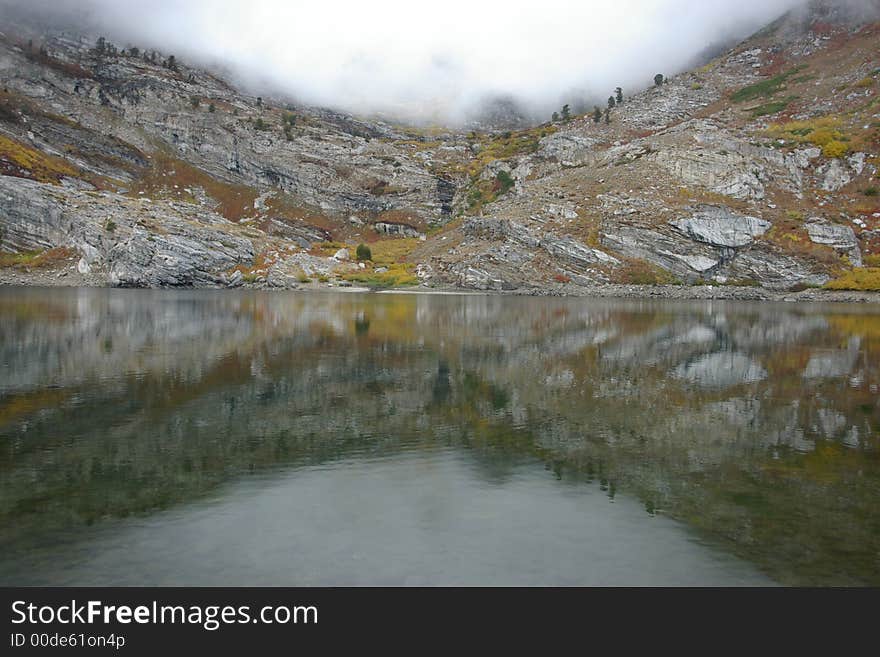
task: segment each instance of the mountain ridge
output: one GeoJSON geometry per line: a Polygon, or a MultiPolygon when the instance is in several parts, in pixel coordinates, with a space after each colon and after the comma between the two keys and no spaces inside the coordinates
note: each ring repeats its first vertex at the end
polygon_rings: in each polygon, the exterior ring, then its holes
{"type": "Polygon", "coordinates": [[[4,228],[0,240],[0,280],[138,286],[263,286],[280,288],[403,285],[578,295],[615,285],[670,285],[701,294],[695,287],[722,286],[743,295],[828,285],[842,289],[873,289],[880,250],[880,204],[876,203],[880,24],[837,3],[812,3],[805,13],[791,13],[705,65],[625,98],[596,123],[589,113],[520,130],[486,132],[407,127],[244,94],[211,73],[163,55],[67,35],[40,40],[5,29],[0,41],[0,204],[4,228]],[[355,244],[372,245],[373,260],[355,262],[355,244]]]}

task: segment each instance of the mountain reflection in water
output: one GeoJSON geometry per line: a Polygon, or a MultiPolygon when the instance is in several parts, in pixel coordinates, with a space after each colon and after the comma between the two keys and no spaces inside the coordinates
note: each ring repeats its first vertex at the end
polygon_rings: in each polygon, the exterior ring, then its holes
{"type": "Polygon", "coordinates": [[[330,293],[0,289],[0,584],[762,584],[880,584],[880,409],[880,308],[840,306],[330,293]]]}

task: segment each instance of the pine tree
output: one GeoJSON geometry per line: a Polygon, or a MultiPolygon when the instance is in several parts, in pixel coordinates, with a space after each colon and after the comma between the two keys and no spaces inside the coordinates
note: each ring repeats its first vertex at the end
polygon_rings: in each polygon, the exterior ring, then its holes
{"type": "Polygon", "coordinates": [[[605,111],[605,123],[610,125],[611,121],[610,117],[611,113],[611,107],[609,106],[605,111]]]}
{"type": "Polygon", "coordinates": [[[610,96],[608,99],[607,104],[607,108],[611,108],[615,107],[615,101],[616,103],[614,96],[610,96]]]}
{"type": "Polygon", "coordinates": [[[565,104],[562,108],[561,112],[561,116],[562,120],[566,122],[571,119],[570,108],[568,104],[565,104]]]}
{"type": "Polygon", "coordinates": [[[659,73],[654,77],[654,82],[657,87],[661,86],[664,82],[665,79],[663,74],[659,73]]]}
{"type": "Polygon", "coordinates": [[[621,87],[617,87],[616,90],[616,101],[617,105],[622,105],[624,100],[623,96],[623,92],[621,87]]]}
{"type": "Polygon", "coordinates": [[[551,121],[554,123],[558,122],[559,118],[559,116],[558,112],[553,112],[551,121]]]}
{"type": "Polygon", "coordinates": [[[594,122],[598,124],[601,121],[602,117],[602,112],[599,106],[595,106],[594,109],[593,114],[593,118],[594,122]]]}

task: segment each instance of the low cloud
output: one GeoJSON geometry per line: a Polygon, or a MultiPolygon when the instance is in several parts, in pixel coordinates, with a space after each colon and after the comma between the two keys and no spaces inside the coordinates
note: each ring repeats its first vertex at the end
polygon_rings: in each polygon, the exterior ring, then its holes
{"type": "Polygon", "coordinates": [[[573,104],[607,96],[617,86],[632,89],[647,87],[656,72],[671,74],[689,67],[706,49],[746,36],[803,0],[544,0],[508,0],[504,1],[454,0],[427,4],[404,0],[339,1],[239,0],[153,0],[145,2],[110,0],[2,0],[0,4],[36,8],[57,21],[81,21],[121,45],[157,48],[184,61],[223,65],[245,84],[259,90],[279,92],[306,102],[362,113],[381,112],[428,120],[456,120],[486,97],[511,97],[533,112],[546,113],[566,102],[573,104]]]}

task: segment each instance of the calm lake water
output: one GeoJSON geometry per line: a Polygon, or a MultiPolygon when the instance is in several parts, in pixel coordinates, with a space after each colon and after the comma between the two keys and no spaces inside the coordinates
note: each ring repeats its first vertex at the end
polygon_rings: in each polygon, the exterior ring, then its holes
{"type": "Polygon", "coordinates": [[[421,585],[425,584],[634,585],[880,584],[880,307],[382,294],[0,289],[0,585],[421,585]]]}

